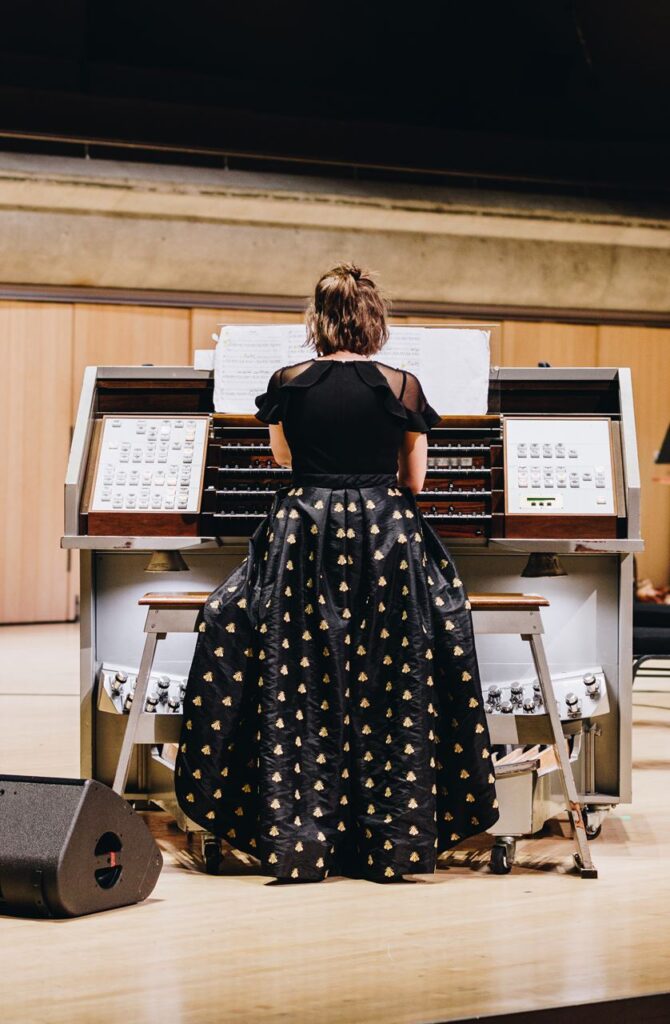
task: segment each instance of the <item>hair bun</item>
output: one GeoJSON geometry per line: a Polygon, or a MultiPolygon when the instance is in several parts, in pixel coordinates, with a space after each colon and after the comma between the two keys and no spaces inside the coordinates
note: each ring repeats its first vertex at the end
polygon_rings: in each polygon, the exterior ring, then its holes
{"type": "Polygon", "coordinates": [[[321,276],[315,287],[314,296],[306,311],[307,338],[322,352],[351,351],[367,354],[378,351],[388,339],[388,327],[386,321],[388,302],[377,287],[369,272],[353,262],[340,262],[321,276]]]}

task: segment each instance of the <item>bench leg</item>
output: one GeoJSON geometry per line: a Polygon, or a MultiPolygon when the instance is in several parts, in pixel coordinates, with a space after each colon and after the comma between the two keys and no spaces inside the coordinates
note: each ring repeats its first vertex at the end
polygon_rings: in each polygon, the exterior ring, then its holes
{"type": "Polygon", "coordinates": [[[144,710],[157,642],[159,634],[147,632],[144,646],[133,699],[127,722],[112,788],[118,795],[123,795],[126,785],[133,748],[135,744],[141,714],[144,710]]]}
{"type": "Polygon", "coordinates": [[[576,845],[581,876],[585,878],[597,878],[597,872],[591,859],[590,851],[567,747],[567,743],[563,732],[543,643],[540,634],[524,634],[523,638],[529,641],[536,671],[541,688],[545,707],[549,717],[554,741],[554,748],[558,762],[560,775],[573,836],[576,845]]]}

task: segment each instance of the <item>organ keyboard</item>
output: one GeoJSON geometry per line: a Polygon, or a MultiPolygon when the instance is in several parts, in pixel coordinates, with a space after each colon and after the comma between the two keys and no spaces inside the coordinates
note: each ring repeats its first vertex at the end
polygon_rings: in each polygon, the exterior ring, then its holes
{"type": "MultiPolygon", "coordinates": [[[[212,375],[208,370],[121,368],[90,368],[83,390],[76,439],[66,492],[69,536],[234,538],[249,536],[268,511],[276,488],[291,481],[291,469],[275,465],[268,441],[267,427],[252,416],[219,414],[212,412],[212,375]]],[[[624,495],[626,479],[621,435],[622,413],[617,370],[562,371],[542,368],[508,380],[501,369],[491,383],[490,406],[498,409],[481,416],[444,416],[428,435],[428,466],[423,489],[416,499],[424,515],[441,537],[480,542],[507,537],[620,538],[628,537],[629,514],[624,495]],[[544,392],[544,415],[537,414],[537,391],[544,392]]]]}

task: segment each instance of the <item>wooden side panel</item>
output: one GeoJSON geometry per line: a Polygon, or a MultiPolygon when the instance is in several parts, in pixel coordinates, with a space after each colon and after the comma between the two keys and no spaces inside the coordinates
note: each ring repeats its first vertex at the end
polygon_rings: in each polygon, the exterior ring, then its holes
{"type": "Polygon", "coordinates": [[[84,367],[90,365],[139,365],[144,364],[192,366],[189,348],[190,312],[186,309],[78,304],[74,306],[74,344],[73,381],[75,402],[73,417],[78,403],[84,367]]]}
{"type": "Polygon", "coordinates": [[[504,321],[502,329],[502,357],[499,365],[507,367],[535,367],[540,362],[549,362],[551,366],[559,367],[576,366],[595,366],[597,353],[597,327],[589,325],[578,325],[543,322],[526,322],[504,321]]]}
{"type": "Polygon", "coordinates": [[[642,536],[645,542],[645,550],[635,557],[639,580],[648,577],[657,585],[668,585],[670,564],[670,482],[662,483],[657,478],[670,479],[670,467],[656,464],[653,460],[663,440],[670,418],[670,330],[635,327],[600,326],[598,342],[598,365],[612,367],[630,367],[632,375],[641,487],[642,536]]]}
{"type": "MultiPolygon", "coordinates": [[[[84,367],[91,365],[138,365],[146,362],[161,365],[191,365],[189,342],[190,324],[190,311],[186,309],[88,304],[75,304],[74,309],[73,389],[72,423],[76,416],[84,367]]],[[[78,553],[73,552],[73,566],[77,571],[71,572],[71,608],[76,608],[79,573],[77,567],[78,553]]]]}
{"type": "Polygon", "coordinates": [[[59,546],[63,528],[63,487],[69,449],[72,396],[72,308],[65,304],[8,302],[0,303],[0,437],[0,623],[15,623],[55,621],[68,619],[68,555],[59,546]]]}

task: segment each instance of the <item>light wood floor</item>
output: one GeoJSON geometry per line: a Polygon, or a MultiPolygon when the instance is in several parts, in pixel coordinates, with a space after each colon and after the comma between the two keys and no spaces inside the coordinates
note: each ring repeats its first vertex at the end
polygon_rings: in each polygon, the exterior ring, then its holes
{"type": "MultiPolygon", "coordinates": [[[[223,877],[208,877],[181,837],[157,814],[155,826],[166,862],[153,896],[142,905],[64,922],[0,918],[0,999],[2,1021],[77,1024],[81,1022],[169,1024],[221,1022],[402,1022],[439,1021],[665,991],[670,987],[670,687],[644,681],[662,692],[636,694],[634,805],[621,807],[608,817],[592,850],[601,877],[593,882],[569,874],[573,844],[559,835],[519,843],[516,867],[509,876],[493,876],[487,869],[486,843],[451,856],[434,876],[415,876],[417,882],[388,887],[339,877],[305,886],[277,886],[241,860],[228,860],[223,877]]],[[[0,628],[0,768],[3,772],[78,775],[77,626],[23,627],[0,628]]]]}

